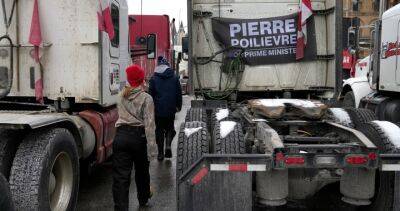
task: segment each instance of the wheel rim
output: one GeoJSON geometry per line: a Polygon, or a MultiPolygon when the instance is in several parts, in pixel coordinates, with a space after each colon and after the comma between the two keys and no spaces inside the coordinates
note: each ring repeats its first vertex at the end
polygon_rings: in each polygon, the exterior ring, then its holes
{"type": "Polygon", "coordinates": [[[68,154],[64,152],[62,152],[57,155],[52,167],[49,178],[49,191],[50,207],[52,211],[60,211],[67,210],[72,193],[73,183],[73,171],[72,162],[68,154]]]}

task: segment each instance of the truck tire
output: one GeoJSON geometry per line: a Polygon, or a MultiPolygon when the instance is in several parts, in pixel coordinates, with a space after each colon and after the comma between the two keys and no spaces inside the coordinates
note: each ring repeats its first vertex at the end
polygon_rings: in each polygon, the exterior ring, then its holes
{"type": "Polygon", "coordinates": [[[211,144],[209,145],[214,146],[214,141],[215,139],[214,134],[215,136],[214,131],[215,125],[217,125],[220,121],[224,121],[224,120],[226,121],[232,119],[229,116],[219,120],[217,118],[217,114],[220,109],[223,109],[221,108],[216,108],[218,109],[214,109],[212,112],[210,120],[210,126],[209,130],[211,135],[211,144]]]}
{"type": "Polygon", "coordinates": [[[341,105],[345,108],[356,108],[355,97],[353,91],[351,91],[347,92],[344,96],[343,101],[343,105],[341,105]]]}
{"type": "MultiPolygon", "coordinates": [[[[205,154],[209,152],[209,136],[206,123],[202,122],[186,122],[181,124],[179,136],[178,140],[177,155],[176,173],[177,199],[177,210],[182,211],[190,210],[194,210],[192,202],[193,201],[192,194],[197,196],[197,192],[190,187],[186,181],[180,181],[179,179],[183,174],[187,170],[197,161],[205,154]],[[187,135],[185,133],[185,128],[199,128],[199,130],[187,135]]],[[[198,184],[196,188],[202,187],[202,184],[198,184]]]]}
{"type": "Polygon", "coordinates": [[[354,125],[354,127],[357,129],[361,129],[359,128],[363,127],[364,123],[367,123],[371,121],[377,120],[377,118],[374,112],[370,110],[361,108],[347,108],[349,109],[345,109],[350,116],[351,120],[354,125]]]}
{"type": "Polygon", "coordinates": [[[190,108],[187,112],[185,120],[185,122],[195,122],[195,121],[207,123],[207,114],[205,109],[199,108],[190,108]]]}
{"type": "Polygon", "coordinates": [[[176,174],[178,179],[190,166],[202,157],[202,155],[209,152],[209,136],[206,123],[196,121],[198,122],[187,122],[182,124],[180,130],[178,141],[177,154],[177,170],[176,174]],[[200,130],[194,133],[187,137],[184,132],[185,128],[201,128],[200,130]]]}
{"type": "MultiPolygon", "coordinates": [[[[373,211],[378,210],[393,210],[394,190],[395,180],[395,176],[394,172],[381,172],[377,170],[376,178],[375,183],[376,181],[375,193],[374,197],[371,201],[373,202],[369,206],[363,207],[362,211],[363,210],[373,211]]],[[[378,147],[380,153],[392,153],[396,152],[395,146],[390,142],[388,138],[382,130],[376,123],[371,122],[369,123],[365,123],[358,129],[363,133],[378,147]]]]}
{"type": "Polygon", "coordinates": [[[19,144],[20,142],[16,133],[15,132],[7,131],[0,131],[0,173],[4,175],[4,176],[8,181],[9,177],[11,168],[13,160],[19,144]]]}
{"type": "Polygon", "coordinates": [[[242,127],[240,123],[236,123],[236,124],[233,131],[231,132],[224,138],[221,137],[221,129],[218,124],[215,126],[214,131],[213,152],[219,154],[245,154],[246,152],[246,146],[243,133],[242,127]]]}
{"type": "Polygon", "coordinates": [[[11,169],[10,180],[10,188],[17,210],[75,210],[79,188],[79,159],[76,145],[73,136],[67,129],[57,128],[44,130],[34,131],[23,140],[18,149],[11,169]]]}

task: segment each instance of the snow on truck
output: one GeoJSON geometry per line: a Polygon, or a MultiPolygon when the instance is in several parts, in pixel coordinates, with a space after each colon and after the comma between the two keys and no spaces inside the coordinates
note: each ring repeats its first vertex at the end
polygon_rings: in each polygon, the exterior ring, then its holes
{"type": "Polygon", "coordinates": [[[52,0],[31,0],[27,1],[3,0],[0,6],[0,83],[0,171],[8,179],[16,210],[75,210],[79,188],[79,177],[92,165],[102,163],[112,155],[112,143],[115,131],[114,125],[118,117],[116,106],[117,94],[126,85],[125,68],[131,63],[129,43],[128,8],[126,0],[92,0],[88,1],[52,0]]]}
{"type": "Polygon", "coordinates": [[[398,168],[399,127],[389,122],[378,121],[371,111],[364,109],[329,108],[327,104],[334,104],[333,98],[337,97],[340,91],[342,76],[341,43],[342,1],[320,0],[302,1],[302,14],[307,18],[299,24],[299,0],[220,1],[212,0],[188,0],[188,17],[189,39],[183,47],[189,56],[189,69],[192,91],[199,99],[193,101],[180,130],[177,151],[177,210],[252,210],[260,207],[272,209],[290,207],[293,203],[299,205],[312,198],[311,209],[328,210],[327,204],[332,204],[336,209],[399,210],[394,170],[398,168]],[[327,193],[329,200],[318,200],[321,193],[327,193]],[[340,200],[331,200],[336,197],[340,200]]]}

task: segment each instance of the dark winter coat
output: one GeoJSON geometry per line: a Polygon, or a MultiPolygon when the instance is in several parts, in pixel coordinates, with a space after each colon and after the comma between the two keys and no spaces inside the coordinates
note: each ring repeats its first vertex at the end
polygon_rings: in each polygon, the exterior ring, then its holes
{"type": "Polygon", "coordinates": [[[175,74],[174,70],[165,65],[159,65],[156,69],[154,74],[150,81],[149,88],[149,92],[153,99],[155,107],[155,117],[174,117],[176,112],[181,110],[182,106],[182,94],[181,87],[179,79],[175,74]]]}

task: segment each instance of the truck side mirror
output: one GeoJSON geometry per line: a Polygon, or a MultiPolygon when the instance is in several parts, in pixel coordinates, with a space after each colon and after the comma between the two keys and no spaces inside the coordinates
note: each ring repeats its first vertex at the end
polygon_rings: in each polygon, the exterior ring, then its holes
{"type": "Polygon", "coordinates": [[[190,53],[189,52],[189,38],[187,37],[183,37],[182,40],[182,52],[186,54],[190,53]]]}
{"type": "Polygon", "coordinates": [[[355,30],[349,30],[348,35],[348,46],[355,47],[357,46],[357,38],[355,30]]]}
{"type": "Polygon", "coordinates": [[[147,37],[147,58],[150,59],[155,59],[156,57],[156,35],[154,34],[149,34],[147,37]]]}

